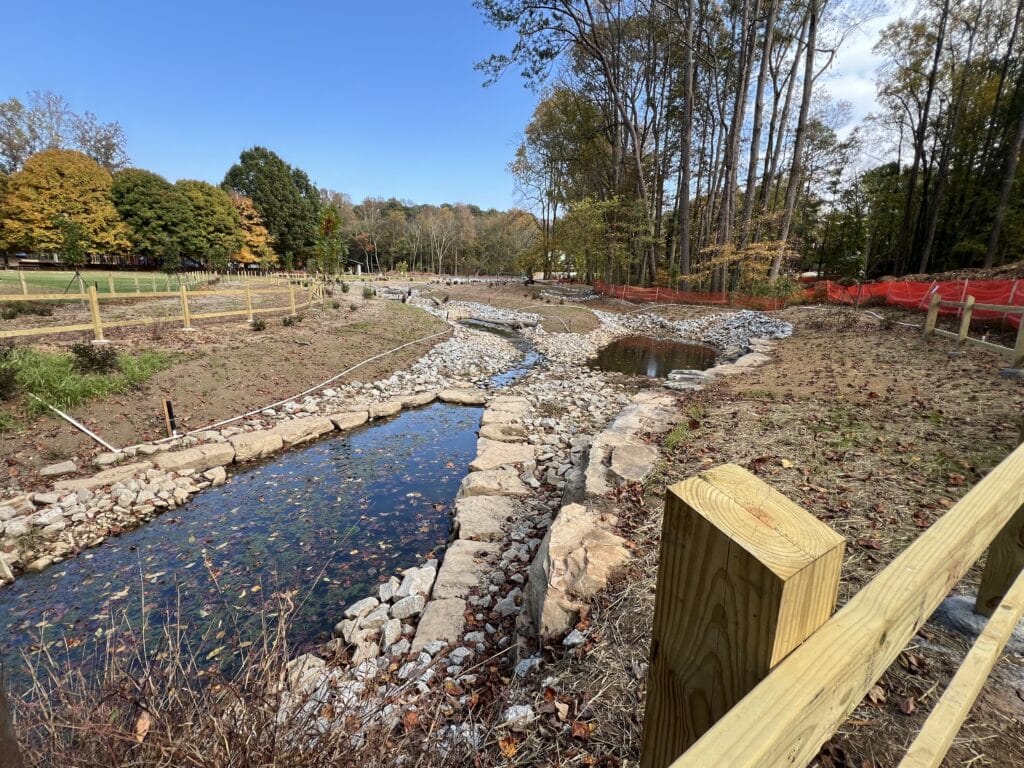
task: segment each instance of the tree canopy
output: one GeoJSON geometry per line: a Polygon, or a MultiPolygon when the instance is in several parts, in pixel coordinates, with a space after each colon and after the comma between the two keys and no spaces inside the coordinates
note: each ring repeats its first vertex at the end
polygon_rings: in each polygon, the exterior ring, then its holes
{"type": "Polygon", "coordinates": [[[129,239],[134,252],[156,263],[161,263],[167,256],[180,254],[183,245],[191,238],[196,226],[194,212],[189,200],[182,190],[155,173],[139,169],[127,169],[118,172],[113,176],[112,197],[116,209],[129,228],[129,239]]]}

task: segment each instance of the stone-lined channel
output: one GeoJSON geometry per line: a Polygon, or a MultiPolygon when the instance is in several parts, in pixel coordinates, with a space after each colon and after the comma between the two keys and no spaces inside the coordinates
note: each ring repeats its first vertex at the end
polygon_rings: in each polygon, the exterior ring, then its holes
{"type": "Polygon", "coordinates": [[[40,640],[59,656],[87,666],[97,637],[124,618],[139,627],[144,595],[148,624],[154,630],[169,619],[184,623],[201,659],[216,651],[208,663],[224,665],[260,632],[260,607],[274,592],[293,591],[300,606],[288,635],[296,652],[326,640],[345,605],[371,592],[379,580],[441,552],[451,532],[450,508],[475,449],[481,408],[436,403],[282,455],[262,465],[233,474],[228,484],[199,494],[192,501],[142,527],[37,574],[27,574],[0,592],[0,655],[16,695],[22,672],[21,652],[38,648],[40,640]]]}

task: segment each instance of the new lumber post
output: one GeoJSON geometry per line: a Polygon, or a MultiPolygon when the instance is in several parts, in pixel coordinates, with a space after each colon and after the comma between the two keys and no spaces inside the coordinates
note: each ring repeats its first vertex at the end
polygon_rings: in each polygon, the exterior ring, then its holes
{"type": "Polygon", "coordinates": [[[23,270],[18,271],[22,292],[23,295],[28,295],[28,289],[23,270]]]}
{"type": "Polygon", "coordinates": [[[88,286],[88,299],[89,303],[91,320],[94,334],[93,344],[101,344],[106,343],[103,333],[99,304],[95,285],[88,286]]]}
{"type": "Polygon", "coordinates": [[[248,315],[248,322],[251,324],[254,318],[253,313],[252,301],[251,292],[251,287],[247,282],[245,285],[245,293],[248,315]]]}
{"type": "Polygon", "coordinates": [[[194,330],[191,325],[191,318],[188,300],[187,288],[184,284],[180,288],[180,299],[183,313],[184,329],[186,331],[192,331],[194,330]]]}
{"type": "Polygon", "coordinates": [[[288,286],[290,306],[290,313],[293,317],[297,315],[294,284],[289,280],[288,286]]]}
{"type": "Polygon", "coordinates": [[[1022,506],[994,539],[989,547],[974,609],[975,613],[986,616],[991,616],[1017,577],[1024,569],[1024,506],[1022,506]]]}
{"type": "Polygon", "coordinates": [[[971,319],[975,302],[975,298],[973,295],[966,298],[958,336],[958,349],[962,349],[965,345],[969,334],[971,319]]]}
{"type": "Polygon", "coordinates": [[[112,274],[108,272],[108,284],[109,292],[112,296],[116,293],[114,280],[112,274]]]}
{"type": "Polygon", "coordinates": [[[827,621],[835,607],[845,540],[819,520],[739,466],[723,465],[668,488],[662,532],[641,767],[664,768],[689,748],[795,648],[827,621]]]}
{"type": "Polygon", "coordinates": [[[1020,322],[1012,357],[1012,367],[1016,368],[1020,368],[1024,367],[1024,314],[1020,314],[1020,322]]]}
{"type": "Polygon", "coordinates": [[[933,334],[936,324],[940,306],[941,299],[937,291],[932,293],[926,318],[923,331],[924,338],[927,338],[933,334]]]}

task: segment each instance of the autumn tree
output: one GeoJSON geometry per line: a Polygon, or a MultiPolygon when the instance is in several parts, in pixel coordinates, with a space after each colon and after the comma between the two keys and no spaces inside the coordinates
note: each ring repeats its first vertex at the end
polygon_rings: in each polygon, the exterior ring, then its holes
{"type": "Polygon", "coordinates": [[[112,175],[99,164],[77,151],[53,149],[37,153],[26,161],[23,169],[11,175],[2,206],[2,237],[7,246],[36,253],[59,253],[65,241],[65,229],[61,222],[69,221],[80,227],[86,250],[91,254],[124,253],[130,246],[129,231],[111,201],[112,175]]]}
{"type": "Polygon", "coordinates": [[[265,268],[277,264],[277,257],[271,246],[271,237],[265,226],[261,217],[250,199],[238,193],[231,193],[231,200],[239,216],[243,241],[242,246],[236,258],[238,262],[245,264],[258,264],[265,268]]]}

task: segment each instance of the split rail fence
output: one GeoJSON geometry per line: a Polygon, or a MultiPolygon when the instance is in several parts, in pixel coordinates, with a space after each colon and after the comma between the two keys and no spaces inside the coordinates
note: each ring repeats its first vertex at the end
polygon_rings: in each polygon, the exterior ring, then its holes
{"type": "Polygon", "coordinates": [[[964,301],[954,301],[942,300],[937,291],[931,297],[923,331],[926,338],[933,335],[955,340],[959,349],[967,343],[1010,356],[1012,368],[1024,368],[1024,321],[1018,320],[1018,330],[1014,347],[1009,348],[981,339],[972,338],[969,334],[971,322],[976,312],[993,313],[1001,313],[1005,316],[1011,315],[1024,317],[1024,306],[1015,306],[977,303],[974,296],[967,296],[964,301]],[[956,310],[960,316],[960,325],[957,333],[936,328],[937,319],[941,310],[956,310]]]}
{"type": "Polygon", "coordinates": [[[991,617],[903,758],[899,768],[935,768],[940,765],[1024,610],[1024,448],[1022,444],[830,618],[837,594],[843,542],[836,532],[738,465],[723,465],[669,488],[663,526],[641,767],[685,768],[791,768],[809,764],[972,565],[989,549],[974,610],[991,617]]]}
{"type": "MultiPolygon", "coordinates": [[[[104,334],[105,329],[181,322],[185,331],[194,330],[193,321],[245,316],[250,323],[257,315],[276,312],[286,312],[293,316],[326,296],[323,287],[312,279],[304,277],[305,287],[296,284],[297,278],[275,274],[260,278],[252,277],[243,278],[244,288],[194,291],[190,286],[203,285],[217,277],[216,273],[186,273],[178,290],[142,291],[136,275],[135,291],[116,293],[114,278],[108,274],[108,292],[100,293],[95,284],[87,286],[84,292],[76,293],[0,294],[0,304],[27,301],[56,302],[79,301],[88,303],[90,322],[56,326],[45,326],[7,330],[0,329],[0,339],[60,334],[86,331],[93,333],[93,341],[99,343],[106,341],[104,334]],[[179,298],[181,314],[142,317],[127,319],[104,320],[101,311],[102,301],[129,301],[162,298],[179,298]],[[192,312],[192,304],[196,298],[227,297],[245,297],[245,309],[205,312],[192,312]],[[254,307],[253,299],[270,295],[287,296],[287,302],[279,306],[265,307],[254,307]],[[276,284],[281,287],[261,287],[276,284]]],[[[23,291],[26,286],[22,278],[23,291]]]]}

